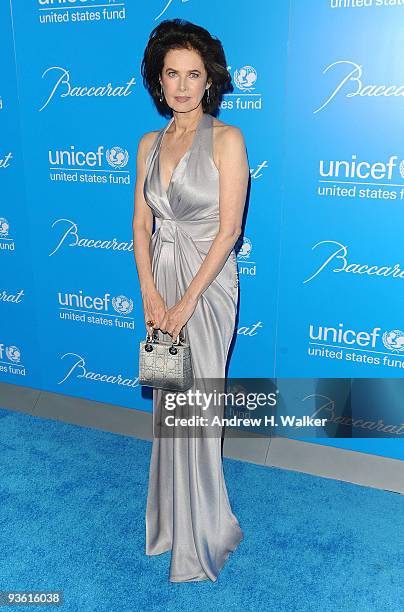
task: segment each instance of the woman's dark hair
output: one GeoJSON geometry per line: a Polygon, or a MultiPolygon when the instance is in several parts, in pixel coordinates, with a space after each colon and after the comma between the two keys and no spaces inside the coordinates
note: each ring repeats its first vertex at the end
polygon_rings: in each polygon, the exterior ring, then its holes
{"type": "Polygon", "coordinates": [[[220,40],[210,34],[206,29],[185,20],[176,18],[171,20],[163,20],[151,33],[144,54],[141,66],[141,72],[144,84],[152,97],[159,112],[165,116],[173,114],[164,97],[160,102],[160,86],[159,77],[162,72],[166,53],[172,49],[193,49],[200,54],[207,73],[207,78],[212,81],[209,90],[209,102],[207,102],[207,90],[202,99],[203,112],[210,114],[216,110],[224,93],[232,90],[231,77],[228,71],[224,51],[220,40]]]}

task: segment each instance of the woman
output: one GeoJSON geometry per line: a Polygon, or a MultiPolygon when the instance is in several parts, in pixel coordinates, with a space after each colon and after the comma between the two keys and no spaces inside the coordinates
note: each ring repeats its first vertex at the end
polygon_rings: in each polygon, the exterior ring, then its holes
{"type": "MultiPolygon", "coordinates": [[[[157,332],[159,339],[177,338],[181,330],[190,344],[194,376],[199,379],[224,378],[228,350],[234,331],[238,297],[238,273],[234,246],[240,233],[249,174],[249,169],[243,136],[240,130],[215,119],[210,113],[217,109],[221,95],[229,87],[230,79],[221,43],[202,28],[181,19],[165,20],[152,31],[142,61],[143,79],[158,109],[172,118],[163,129],[145,134],[139,141],[133,224],[135,260],[140,283],[146,327],[157,332]],[[153,216],[157,227],[152,235],[153,216]]],[[[153,389],[153,440],[146,514],[146,555],[155,555],[172,550],[169,581],[176,582],[210,580],[215,581],[230,552],[236,548],[243,535],[238,522],[231,510],[223,474],[220,437],[193,436],[155,436],[155,430],[162,417],[164,391],[153,389]]]]}

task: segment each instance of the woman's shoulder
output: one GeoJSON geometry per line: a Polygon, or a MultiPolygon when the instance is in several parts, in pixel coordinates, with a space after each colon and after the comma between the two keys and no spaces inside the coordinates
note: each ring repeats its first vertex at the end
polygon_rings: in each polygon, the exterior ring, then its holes
{"type": "Polygon", "coordinates": [[[213,116],[213,121],[212,126],[214,130],[215,147],[216,145],[220,151],[231,151],[233,146],[245,146],[244,136],[240,128],[234,125],[227,124],[213,116]]]}
{"type": "Polygon", "coordinates": [[[138,144],[138,154],[145,162],[155,141],[160,130],[154,130],[144,133],[140,138],[138,144]]]}
{"type": "Polygon", "coordinates": [[[146,132],[140,137],[139,142],[139,148],[142,147],[142,148],[150,146],[153,143],[157,136],[160,131],[161,130],[155,130],[147,132],[146,132]]]}

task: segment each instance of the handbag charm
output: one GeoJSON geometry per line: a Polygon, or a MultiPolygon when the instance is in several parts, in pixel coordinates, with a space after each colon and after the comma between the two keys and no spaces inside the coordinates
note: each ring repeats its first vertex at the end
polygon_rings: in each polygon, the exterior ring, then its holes
{"type": "Polygon", "coordinates": [[[151,335],[147,329],[146,340],[140,341],[139,360],[139,384],[149,386],[158,389],[163,389],[173,391],[184,391],[189,389],[194,383],[194,377],[192,365],[191,352],[189,343],[178,335],[175,341],[159,341],[157,332],[153,330],[153,335],[151,335]]]}

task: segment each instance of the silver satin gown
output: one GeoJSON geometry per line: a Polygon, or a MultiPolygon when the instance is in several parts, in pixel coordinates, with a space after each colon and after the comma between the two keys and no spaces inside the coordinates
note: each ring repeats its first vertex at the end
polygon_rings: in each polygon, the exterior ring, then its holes
{"type": "MultiPolygon", "coordinates": [[[[146,555],[156,555],[172,550],[169,578],[172,582],[198,581],[208,579],[215,581],[230,552],[235,550],[244,535],[231,509],[223,473],[220,437],[154,437],[150,464],[146,516],[146,555]]],[[[167,306],[171,307],[177,303],[198,271],[219,228],[219,174],[213,160],[212,150],[213,116],[204,112],[198,123],[192,143],[175,168],[167,191],[162,186],[159,167],[159,150],[164,135],[174,117],[158,133],[147,158],[144,196],[155,217],[155,230],[151,237],[150,252],[155,283],[167,306]]],[[[224,378],[228,351],[234,331],[239,288],[236,255],[233,249],[221,270],[199,299],[196,309],[185,326],[186,336],[190,344],[195,378],[224,378]]],[[[153,425],[161,416],[162,390],[153,389],[153,425]]],[[[171,340],[171,336],[158,331],[159,339],[171,340]]]]}

